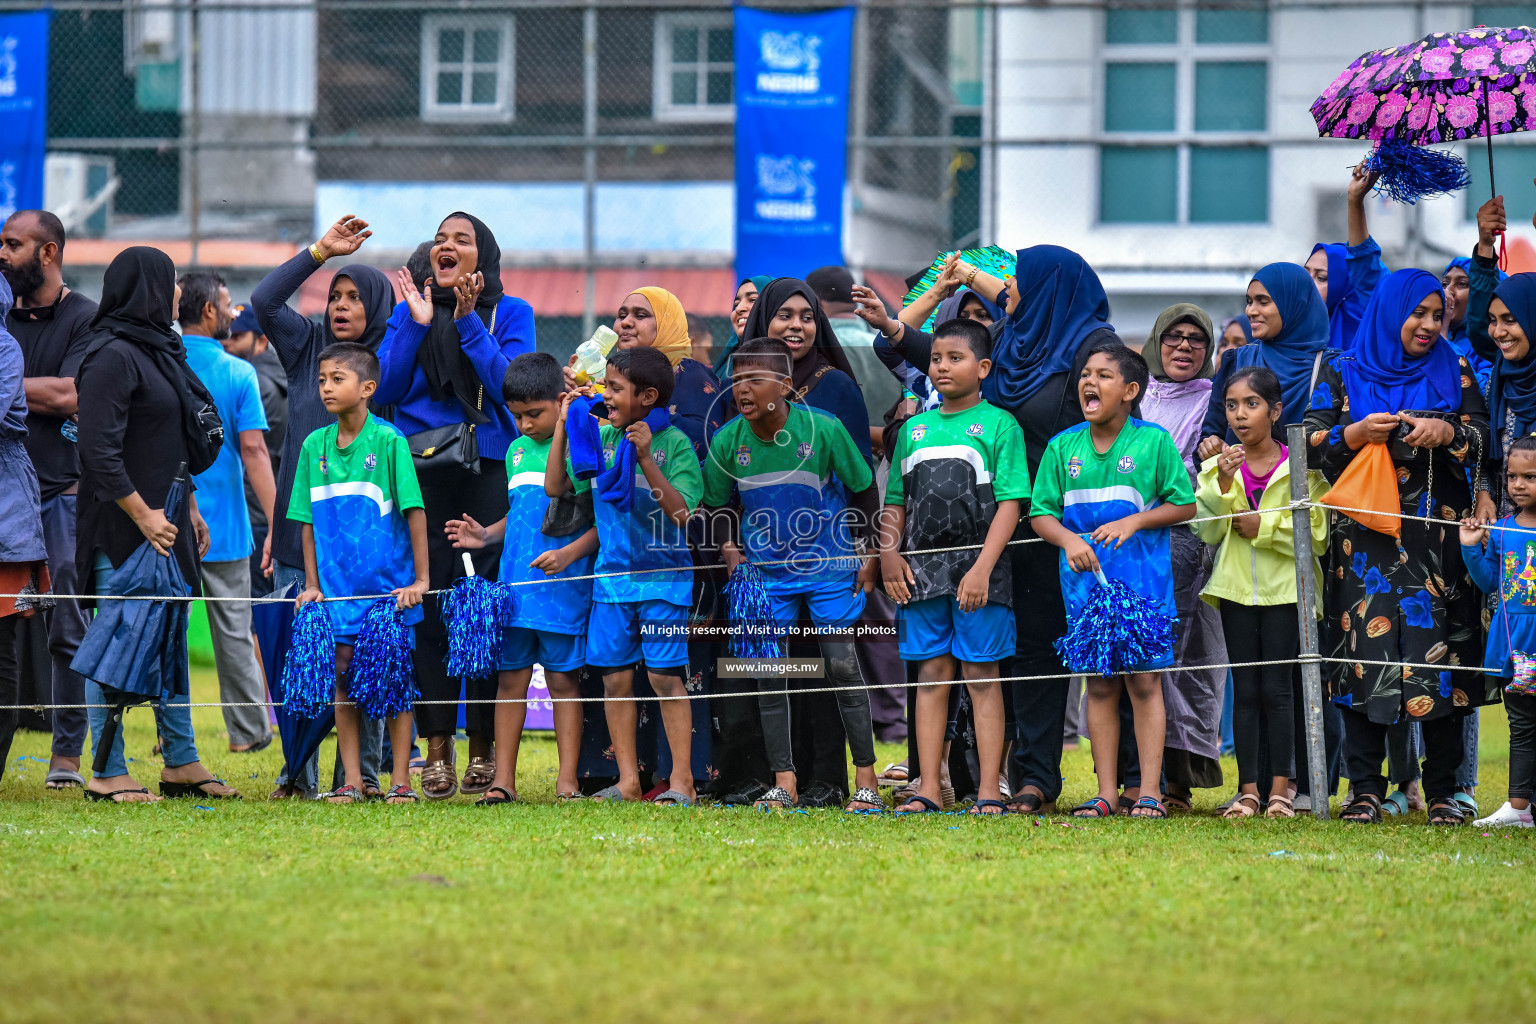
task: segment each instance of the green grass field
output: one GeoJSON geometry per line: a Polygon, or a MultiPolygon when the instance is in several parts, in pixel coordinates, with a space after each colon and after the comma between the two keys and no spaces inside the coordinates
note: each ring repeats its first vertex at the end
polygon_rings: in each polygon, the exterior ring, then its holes
{"type": "MultiPolygon", "coordinates": [[[[462,796],[447,804],[334,806],[266,800],[280,756],[228,756],[217,709],[195,711],[201,749],[212,769],[248,793],[244,802],[108,806],[43,790],[47,737],[21,733],[0,789],[0,1021],[660,1021],[1350,1021],[1524,1020],[1533,1017],[1532,835],[1427,828],[1423,816],[1374,828],[1312,822],[1221,822],[1208,810],[1226,794],[1205,791],[1198,813],[1164,822],[849,816],[837,811],[769,815],[744,809],[553,805],[553,741],[531,737],[523,755],[523,807],[478,809],[462,796]]],[[[1504,713],[1484,711],[1481,803],[1487,811],[1504,799],[1504,713]]],[[[127,716],[131,769],[153,787],[152,716],[140,709],[127,716]]],[[[1089,795],[1088,754],[1068,754],[1067,800],[1089,795]]],[[[209,675],[198,673],[196,699],[214,699],[209,675]]]]}

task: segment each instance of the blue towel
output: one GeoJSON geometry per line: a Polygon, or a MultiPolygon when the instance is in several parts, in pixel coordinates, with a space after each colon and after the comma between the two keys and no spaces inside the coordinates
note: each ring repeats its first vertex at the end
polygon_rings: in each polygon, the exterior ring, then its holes
{"type": "MultiPolygon", "coordinates": [[[[633,508],[635,493],[634,475],[637,455],[634,446],[626,436],[620,436],[615,450],[613,465],[599,473],[594,482],[594,489],[597,496],[623,513],[629,513],[633,508]]],[[[654,436],[671,426],[667,407],[659,406],[652,409],[645,420],[654,436]]]]}
{"type": "Polygon", "coordinates": [[[605,467],[598,420],[593,410],[602,403],[601,397],[575,397],[569,406],[566,424],[567,441],[572,472],[576,480],[589,480],[599,474],[605,467]]]}

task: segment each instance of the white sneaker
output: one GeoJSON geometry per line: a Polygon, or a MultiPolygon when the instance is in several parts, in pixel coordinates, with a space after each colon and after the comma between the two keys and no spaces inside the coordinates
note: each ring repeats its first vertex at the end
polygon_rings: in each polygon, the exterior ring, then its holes
{"type": "Polygon", "coordinates": [[[1536,821],[1530,808],[1521,811],[1514,808],[1509,802],[1505,802],[1499,809],[1489,816],[1473,822],[1474,826],[1481,827],[1508,827],[1529,828],[1536,827],[1536,821]]]}

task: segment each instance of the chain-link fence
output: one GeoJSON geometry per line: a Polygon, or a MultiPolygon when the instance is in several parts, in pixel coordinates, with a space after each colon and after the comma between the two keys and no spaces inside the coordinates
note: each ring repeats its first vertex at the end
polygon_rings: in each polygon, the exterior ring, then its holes
{"type": "MultiPolygon", "coordinates": [[[[396,265],[457,205],[489,213],[510,266],[537,270],[542,328],[576,339],[584,321],[606,313],[622,283],[605,270],[642,266],[668,272],[722,331],[733,287],[733,13],[729,3],[650,5],[503,0],[433,8],[384,0],[65,3],[52,6],[49,84],[49,206],[64,216],[72,238],[166,243],[177,260],[239,268],[272,264],[341,213],[356,212],[374,223],[369,261],[396,265]]],[[[847,249],[851,263],[910,273],[939,249],[978,241],[981,215],[982,10],[931,3],[858,12],[851,98],[847,249]]]]}
{"type": "MultiPolygon", "coordinates": [[[[442,7],[388,0],[61,0],[51,6],[48,205],[65,217],[73,239],[161,244],[181,262],[224,266],[237,292],[343,212],[371,220],[370,262],[396,266],[456,206],[485,213],[540,320],[541,340],[559,352],[616,304],[642,267],[723,332],[734,282],[733,7],[718,0],[680,0],[664,5],[596,0],[468,0],[442,7]]],[[[1233,313],[1248,272],[1271,259],[1303,260],[1313,241],[1343,239],[1345,183],[1364,146],[1317,139],[1307,106],[1358,53],[1447,28],[1536,22],[1531,6],[1422,3],[1269,4],[1232,0],[1155,4],[865,0],[857,6],[852,56],[845,233],[846,262],[893,301],[936,250],[979,244],[1057,242],[1079,249],[1104,276],[1122,326],[1142,327],[1170,294],[1233,313]]],[[[1473,190],[1409,210],[1373,202],[1370,226],[1392,258],[1428,266],[1470,247],[1470,218],[1487,185],[1486,161],[1472,159],[1473,190]]],[[[1496,167],[1519,222],[1536,158],[1521,136],[1498,142],[1496,167]]],[[[91,263],[91,247],[72,243],[75,266],[91,263]]]]}

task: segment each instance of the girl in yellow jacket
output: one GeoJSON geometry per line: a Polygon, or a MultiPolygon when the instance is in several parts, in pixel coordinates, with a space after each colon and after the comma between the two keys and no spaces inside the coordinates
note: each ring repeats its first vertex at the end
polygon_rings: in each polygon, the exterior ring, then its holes
{"type": "MultiPolygon", "coordinates": [[[[1282,413],[1280,382],[1272,371],[1259,365],[1240,369],[1228,379],[1224,398],[1227,420],[1239,443],[1204,461],[1197,482],[1197,517],[1244,513],[1234,518],[1199,522],[1200,539],[1220,546],[1212,574],[1201,596],[1220,609],[1229,658],[1233,663],[1295,659],[1300,651],[1288,452],[1273,434],[1282,413]]],[[[1295,817],[1289,786],[1295,771],[1293,691],[1300,692],[1299,665],[1293,663],[1233,669],[1233,730],[1240,789],[1225,817],[1250,818],[1260,813],[1258,778],[1261,722],[1268,739],[1269,762],[1273,776],[1266,816],[1295,817]]],[[[1327,539],[1325,510],[1311,509],[1312,549],[1321,550],[1327,539]]],[[[1329,488],[1319,472],[1308,472],[1308,492],[1315,501],[1329,488]]],[[[1321,569],[1314,558],[1313,568],[1321,587],[1321,569]]]]}

